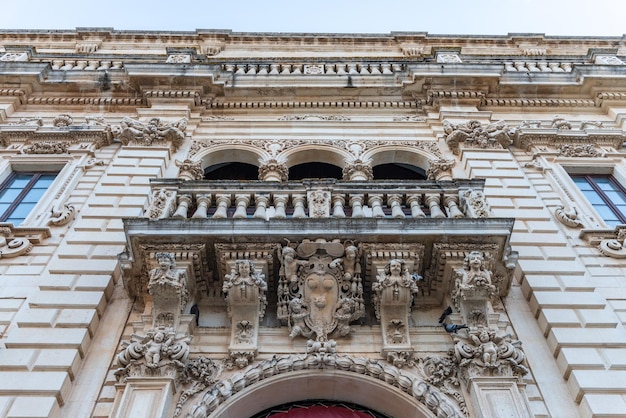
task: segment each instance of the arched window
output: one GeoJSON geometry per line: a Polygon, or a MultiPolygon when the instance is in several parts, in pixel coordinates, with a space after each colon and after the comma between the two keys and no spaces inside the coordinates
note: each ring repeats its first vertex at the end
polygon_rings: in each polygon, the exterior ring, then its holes
{"type": "Polygon", "coordinates": [[[227,163],[214,164],[204,169],[204,180],[258,180],[258,167],[251,164],[239,162],[225,162],[227,163]]]}
{"type": "Polygon", "coordinates": [[[396,163],[389,163],[373,166],[373,175],[375,180],[421,180],[426,179],[425,171],[419,167],[410,164],[396,163]]]}
{"type": "Polygon", "coordinates": [[[307,178],[327,178],[342,179],[342,168],[331,164],[320,162],[309,162],[300,164],[290,167],[289,172],[289,180],[301,180],[307,178]]]}

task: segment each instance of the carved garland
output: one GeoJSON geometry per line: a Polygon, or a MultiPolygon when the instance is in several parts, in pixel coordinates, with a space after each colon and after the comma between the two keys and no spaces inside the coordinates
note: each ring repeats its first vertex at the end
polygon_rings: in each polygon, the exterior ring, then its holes
{"type": "MultiPolygon", "coordinates": [[[[219,406],[237,393],[273,376],[283,375],[300,370],[334,370],[359,374],[381,380],[392,386],[396,387],[426,406],[435,416],[445,418],[461,418],[466,416],[465,402],[459,405],[449,399],[444,392],[421,378],[403,373],[397,368],[382,361],[336,354],[331,341],[319,344],[317,348],[311,347],[307,355],[297,355],[277,356],[259,363],[243,372],[238,372],[225,379],[213,384],[198,403],[190,407],[186,418],[207,418],[219,406]]],[[[189,396],[184,397],[186,390],[176,407],[175,418],[181,414],[184,402],[189,396]]],[[[454,396],[457,402],[462,397],[457,391],[458,397],[454,396]]]]}

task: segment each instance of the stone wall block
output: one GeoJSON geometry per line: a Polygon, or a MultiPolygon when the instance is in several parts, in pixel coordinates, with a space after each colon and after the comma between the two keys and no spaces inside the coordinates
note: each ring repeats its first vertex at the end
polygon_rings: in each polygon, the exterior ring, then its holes
{"type": "Polygon", "coordinates": [[[31,328],[19,328],[12,330],[5,340],[5,346],[8,348],[34,348],[43,349],[50,348],[59,349],[68,348],[77,350],[82,358],[86,353],[91,339],[86,329],[40,328],[35,329],[31,328]]]}
{"type": "Polygon", "coordinates": [[[106,300],[102,292],[74,291],[41,291],[34,294],[29,301],[30,308],[46,308],[69,309],[96,309],[101,316],[106,306],[106,300]]]}

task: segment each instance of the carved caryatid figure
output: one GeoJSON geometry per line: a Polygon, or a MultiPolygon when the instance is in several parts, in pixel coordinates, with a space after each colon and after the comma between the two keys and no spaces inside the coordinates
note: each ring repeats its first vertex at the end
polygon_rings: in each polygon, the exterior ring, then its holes
{"type": "Polygon", "coordinates": [[[267,302],[265,294],[267,290],[267,284],[264,279],[264,275],[256,271],[253,261],[240,259],[236,260],[230,274],[225,275],[225,279],[222,290],[226,295],[229,315],[231,319],[231,333],[229,349],[230,357],[226,364],[230,368],[235,366],[244,367],[256,356],[259,321],[263,318],[267,302]]]}
{"type": "Polygon", "coordinates": [[[483,288],[490,292],[495,292],[495,287],[492,283],[491,278],[491,272],[485,269],[485,261],[483,255],[478,251],[472,251],[464,258],[464,270],[459,288],[462,290],[471,290],[483,288]]]}
{"type": "Polygon", "coordinates": [[[382,354],[396,366],[401,367],[410,359],[413,351],[410,342],[408,329],[409,317],[414,295],[418,293],[417,278],[407,270],[405,261],[400,259],[392,259],[385,266],[382,273],[377,276],[377,281],[372,284],[372,289],[374,293],[374,300],[376,315],[381,322],[381,329],[383,336],[382,354]]]}
{"type": "Polygon", "coordinates": [[[184,269],[175,268],[176,264],[174,254],[167,252],[159,252],[154,255],[159,265],[150,271],[148,286],[148,290],[153,300],[153,317],[155,321],[159,316],[168,315],[173,316],[175,325],[177,323],[178,317],[184,310],[189,301],[189,293],[186,270],[184,269]]]}
{"type": "MultiPolygon", "coordinates": [[[[384,269],[384,274],[377,275],[377,281],[372,284],[372,288],[375,293],[374,297],[377,316],[380,320],[380,308],[382,304],[394,301],[394,304],[405,303],[412,300],[413,295],[419,291],[416,281],[406,267],[404,260],[394,259],[388,262],[384,269]],[[390,295],[383,295],[385,289],[390,289],[390,295]],[[401,297],[401,290],[407,289],[407,293],[403,291],[401,297]]],[[[407,308],[410,308],[410,302],[409,304],[407,308]]]]}
{"type": "Polygon", "coordinates": [[[315,242],[305,241],[295,249],[287,246],[281,250],[282,264],[278,289],[279,300],[278,305],[278,317],[287,321],[290,329],[290,337],[293,338],[299,335],[314,338],[318,341],[326,341],[330,335],[347,336],[351,330],[349,324],[364,314],[360,273],[361,269],[358,258],[358,249],[352,244],[345,245],[338,242],[328,242],[320,240],[315,242]]]}

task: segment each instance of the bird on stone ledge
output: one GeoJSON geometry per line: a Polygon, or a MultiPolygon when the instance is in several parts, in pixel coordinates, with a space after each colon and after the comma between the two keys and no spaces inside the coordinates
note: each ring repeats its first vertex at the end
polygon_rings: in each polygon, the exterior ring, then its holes
{"type": "Polygon", "coordinates": [[[468,328],[468,326],[464,324],[463,325],[453,324],[444,324],[446,323],[442,324],[446,332],[451,333],[455,333],[459,330],[464,328],[468,328]]]}

